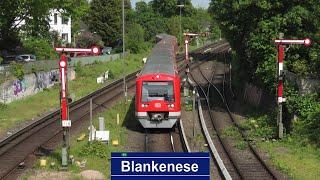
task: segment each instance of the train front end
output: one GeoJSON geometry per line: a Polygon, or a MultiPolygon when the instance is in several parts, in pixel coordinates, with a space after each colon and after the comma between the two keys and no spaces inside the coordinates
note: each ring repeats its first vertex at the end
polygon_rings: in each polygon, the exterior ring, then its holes
{"type": "Polygon", "coordinates": [[[179,76],[175,75],[163,74],[147,74],[139,77],[136,81],[136,103],[135,101],[136,116],[138,120],[144,128],[172,128],[175,124],[180,118],[181,114],[180,103],[180,80],[179,76]]]}

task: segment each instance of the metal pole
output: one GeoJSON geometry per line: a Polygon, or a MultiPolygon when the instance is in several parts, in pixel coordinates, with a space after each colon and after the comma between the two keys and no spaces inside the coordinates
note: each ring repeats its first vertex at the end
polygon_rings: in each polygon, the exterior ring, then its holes
{"type": "Polygon", "coordinates": [[[61,151],[61,153],[62,169],[66,169],[68,165],[69,143],[69,128],[71,125],[71,120],[69,119],[68,104],[67,77],[67,59],[66,55],[62,52],[59,63],[60,75],[61,84],[60,95],[61,115],[61,119],[63,130],[63,145],[61,151]]]}
{"type": "Polygon", "coordinates": [[[180,10],[180,32],[179,37],[180,43],[181,45],[182,35],[182,29],[181,16],[181,10],[182,6],[179,6],[180,10]]]}
{"type": "Polygon", "coordinates": [[[195,97],[196,99],[195,92],[195,87],[193,87],[193,139],[195,136],[195,97]]]}
{"type": "MultiPolygon", "coordinates": [[[[278,46],[278,131],[278,136],[281,140],[283,137],[283,128],[282,111],[283,93],[283,68],[284,50],[284,45],[280,44],[278,46]]],[[[278,38],[283,39],[283,35],[281,32],[278,38]]]]}
{"type": "Polygon", "coordinates": [[[122,63],[123,67],[123,89],[125,98],[125,102],[127,102],[127,93],[126,88],[127,90],[126,85],[125,70],[125,61],[124,57],[125,49],[125,26],[124,22],[125,24],[124,13],[124,0],[122,0],[122,31],[123,41],[122,39],[123,47],[122,57],[123,59],[123,65],[122,63]]]}
{"type": "Polygon", "coordinates": [[[92,125],[93,127],[92,116],[93,116],[92,113],[92,98],[90,98],[90,134],[89,132],[90,136],[89,138],[90,140],[90,144],[92,142],[93,138],[92,137],[93,133],[93,129],[92,125]]]}
{"type": "Polygon", "coordinates": [[[179,7],[180,11],[180,27],[179,40],[180,46],[182,43],[182,15],[181,17],[182,13],[182,8],[185,6],[182,4],[178,4],[180,5],[176,5],[179,7]]]}
{"type": "Polygon", "coordinates": [[[189,66],[189,62],[188,47],[188,42],[189,44],[188,38],[189,40],[188,35],[185,35],[185,55],[186,69],[186,79],[188,82],[188,74],[190,71],[189,66]]]}
{"type": "Polygon", "coordinates": [[[187,34],[185,37],[185,59],[188,66],[189,64],[189,56],[188,51],[189,37],[187,34]]]}

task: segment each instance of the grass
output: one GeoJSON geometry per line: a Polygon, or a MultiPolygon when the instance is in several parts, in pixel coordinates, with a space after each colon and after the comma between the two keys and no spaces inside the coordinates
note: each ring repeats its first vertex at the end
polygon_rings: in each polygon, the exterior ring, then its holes
{"type": "Polygon", "coordinates": [[[320,172],[319,168],[320,164],[320,151],[317,147],[310,145],[302,145],[300,142],[299,137],[287,137],[280,141],[267,141],[259,142],[258,146],[268,152],[270,156],[271,162],[279,169],[287,174],[293,179],[318,179],[320,176],[320,172]]]}
{"type": "Polygon", "coordinates": [[[247,119],[241,124],[241,128],[247,131],[250,139],[255,141],[257,146],[268,153],[270,157],[271,162],[275,167],[291,177],[293,179],[318,179],[320,176],[319,165],[320,167],[320,149],[313,145],[309,143],[299,135],[292,133],[292,135],[287,135],[281,140],[273,139],[277,131],[276,128],[276,117],[274,113],[261,113],[256,109],[249,112],[246,112],[247,119]]]}
{"type": "Polygon", "coordinates": [[[244,140],[242,136],[237,127],[232,126],[224,130],[222,134],[222,138],[229,137],[231,137],[235,142],[234,148],[235,147],[240,150],[243,150],[247,148],[247,144],[244,140]]]}
{"type": "MultiPolygon", "coordinates": [[[[76,178],[77,174],[81,171],[89,169],[92,170],[96,170],[102,173],[110,180],[110,172],[111,152],[119,152],[124,151],[123,145],[127,144],[126,143],[126,128],[122,125],[126,117],[125,117],[129,110],[130,103],[124,104],[124,102],[121,102],[116,105],[98,115],[93,119],[93,123],[96,128],[98,128],[98,117],[104,117],[105,121],[105,129],[110,131],[110,143],[107,145],[100,143],[96,142],[90,145],[88,143],[88,129],[81,132],[86,134],[85,140],[81,141],[77,141],[76,138],[72,138],[71,142],[70,155],[73,155],[75,160],[80,162],[85,160],[86,164],[85,168],[80,168],[75,164],[69,165],[69,172],[73,173],[76,178]],[[112,140],[119,140],[119,146],[113,146],[111,143],[112,140]],[[119,124],[117,124],[117,114],[119,114],[119,124]]],[[[40,160],[38,160],[34,167],[36,169],[40,169],[48,171],[55,171],[59,170],[61,162],[61,147],[53,153],[48,157],[46,157],[48,164],[44,167],[40,167],[40,160]],[[50,166],[51,162],[55,162],[55,166],[50,166]]]]}
{"type": "MultiPolygon", "coordinates": [[[[1,106],[0,111],[0,134],[2,134],[7,130],[15,126],[20,123],[42,115],[47,112],[57,109],[59,105],[59,86],[54,86],[53,88],[47,89],[32,96],[30,96],[18,101],[15,101],[5,106],[6,107],[1,106]]],[[[109,80],[107,83],[109,83],[114,80],[121,77],[123,70],[123,65],[121,60],[110,61],[103,63],[98,63],[76,69],[76,79],[69,82],[69,93],[74,95],[76,100],[88,94],[93,91],[98,89],[104,86],[106,84],[96,84],[96,78],[103,73],[108,70],[113,74],[114,78],[109,80]]],[[[125,69],[125,73],[133,72],[138,69],[142,67],[141,59],[147,55],[147,53],[140,54],[134,55],[129,55],[126,59],[125,69]]]]}
{"type": "Polygon", "coordinates": [[[7,76],[2,73],[0,73],[0,84],[4,83],[4,82],[14,78],[12,75],[7,76]]]}

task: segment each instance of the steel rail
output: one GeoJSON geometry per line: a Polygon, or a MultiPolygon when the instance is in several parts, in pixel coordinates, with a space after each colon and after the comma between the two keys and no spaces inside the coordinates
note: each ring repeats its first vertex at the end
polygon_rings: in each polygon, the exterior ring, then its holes
{"type": "MultiPolygon", "coordinates": [[[[225,85],[225,75],[224,73],[223,80],[223,90],[221,94],[221,92],[203,73],[201,69],[198,67],[200,71],[201,76],[208,82],[210,86],[212,86],[219,95],[219,96],[227,111],[228,115],[230,118],[233,124],[233,125],[237,127],[242,137],[247,143],[249,147],[250,150],[257,159],[273,179],[278,179],[274,172],[271,169],[266,163],[266,162],[262,160],[262,159],[250,142],[245,134],[242,130],[239,124],[235,121],[233,117],[230,109],[228,103],[225,98],[225,91],[224,93],[225,85]]],[[[242,172],[240,171],[239,171],[242,178],[243,178],[242,172]]],[[[208,104],[210,110],[210,104],[208,104]]],[[[234,164],[237,169],[238,169],[236,165],[234,164]]]]}
{"type": "MultiPolygon", "coordinates": [[[[22,151],[24,150],[15,148],[15,147],[31,138],[35,138],[34,135],[41,132],[44,128],[53,126],[55,129],[60,114],[59,110],[48,115],[41,119],[27,126],[26,128],[22,129],[12,136],[7,138],[1,142],[1,150],[0,157],[9,153],[9,150],[14,149],[17,151],[22,151]]],[[[8,177],[15,168],[22,162],[23,162],[28,155],[33,152],[44,143],[49,141],[56,136],[62,131],[62,128],[55,130],[51,129],[50,137],[43,141],[46,142],[33,142],[32,146],[28,148],[28,152],[22,153],[26,155],[20,155],[11,159],[10,158],[11,164],[6,167],[7,170],[0,170],[0,178],[8,177]]],[[[117,80],[112,83],[86,96],[71,104],[70,113],[76,112],[79,109],[87,105],[89,99],[99,97],[106,94],[108,92],[113,89],[118,85],[122,83],[122,80],[117,80]]],[[[128,77],[128,82],[134,80],[136,72],[129,74],[128,77]]],[[[81,119],[89,113],[88,111],[82,113],[77,119],[81,119]]],[[[112,97],[107,99],[104,103],[113,99],[112,97]]],[[[93,108],[95,109],[101,107],[98,105],[93,108]]],[[[72,120],[73,124],[77,122],[77,120],[72,120]]]]}
{"type": "MultiPolygon", "coordinates": [[[[211,153],[213,155],[217,162],[219,168],[225,179],[232,179],[221,158],[213,143],[212,139],[209,133],[205,122],[203,117],[202,106],[200,105],[201,103],[200,99],[198,98],[198,108],[200,119],[200,123],[206,139],[209,145],[211,153]]],[[[215,130],[216,131],[217,131],[216,127],[213,122],[212,114],[211,113],[211,109],[209,103],[209,99],[205,92],[205,90],[201,87],[200,83],[197,82],[193,76],[191,72],[190,74],[190,75],[193,80],[189,82],[194,84],[193,85],[193,86],[200,90],[203,94],[205,96],[205,100],[208,105],[208,111],[209,117],[213,126],[215,130]]],[[[234,163],[230,157],[231,157],[228,151],[227,150],[226,146],[223,142],[221,137],[218,133],[216,134],[220,143],[221,144],[224,151],[228,156],[235,169],[242,179],[240,172],[234,165],[234,163]]],[[[197,94],[199,94],[198,91],[197,89],[197,94]]]]}
{"type": "MultiPolygon", "coordinates": [[[[57,110],[53,112],[20,129],[16,132],[10,136],[6,138],[0,142],[0,157],[11,149],[13,148],[30,137],[34,135],[42,129],[50,125],[50,124],[59,120],[60,110],[57,110]]],[[[119,79],[102,88],[89,94],[86,96],[70,104],[70,112],[75,111],[86,106],[90,98],[96,98],[97,96],[101,96],[110,89],[111,89],[118,85],[122,83],[122,79],[119,79]]],[[[217,46],[214,44],[210,44],[210,45],[200,48],[191,52],[192,53],[201,53],[207,48],[211,46],[217,46]]],[[[139,70],[128,75],[126,79],[130,80],[134,79],[139,70]]],[[[15,169],[21,161],[22,163],[28,155],[27,154],[24,158],[20,158],[15,167],[12,168],[11,171],[15,169]]],[[[97,106],[94,108],[102,107],[105,102],[104,103],[96,104],[97,106]]],[[[88,112],[86,112],[80,116],[80,119],[86,116],[88,112]]],[[[57,131],[53,136],[57,135],[62,131],[57,131]]],[[[0,175],[3,174],[7,175],[7,173],[3,173],[0,169],[0,175]]],[[[34,151],[41,145],[37,145],[34,149],[34,151]]],[[[178,58],[183,60],[183,55],[178,58]]],[[[217,44],[224,43],[222,42],[218,42],[217,44]]],[[[0,178],[3,177],[5,176],[1,176],[0,178]]]]}
{"type": "Polygon", "coordinates": [[[185,152],[191,152],[191,150],[186,136],[182,120],[180,118],[180,121],[178,123],[178,127],[179,129],[182,142],[182,143],[184,146],[183,148],[185,152]]]}

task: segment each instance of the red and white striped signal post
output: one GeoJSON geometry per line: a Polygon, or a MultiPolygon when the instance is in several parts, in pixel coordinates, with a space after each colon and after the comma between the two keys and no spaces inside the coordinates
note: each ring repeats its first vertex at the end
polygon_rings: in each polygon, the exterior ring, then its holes
{"type": "Polygon", "coordinates": [[[71,125],[71,120],[69,119],[69,115],[68,96],[67,73],[68,57],[66,56],[66,52],[83,52],[96,54],[100,54],[100,48],[95,46],[90,49],[76,48],[55,48],[55,51],[60,52],[61,52],[60,61],[59,60],[60,78],[61,85],[60,94],[60,105],[61,119],[63,131],[63,136],[62,157],[62,167],[66,168],[68,166],[68,162],[69,158],[68,159],[69,151],[69,133],[71,125]]]}
{"type": "Polygon", "coordinates": [[[189,50],[188,52],[189,45],[190,37],[197,36],[200,34],[190,33],[183,33],[183,34],[185,38],[185,61],[187,65],[186,73],[187,72],[188,74],[189,70],[189,50]]]}
{"type": "Polygon", "coordinates": [[[69,141],[69,129],[71,126],[71,121],[69,118],[68,108],[68,104],[67,77],[67,59],[66,55],[62,52],[59,63],[60,73],[61,90],[60,91],[60,100],[61,110],[60,108],[61,115],[61,119],[63,130],[63,137],[62,156],[62,167],[67,167],[68,163],[69,141]]]}
{"type": "Polygon", "coordinates": [[[276,38],[275,42],[278,46],[278,105],[279,109],[278,116],[278,136],[279,138],[283,138],[283,130],[282,111],[282,103],[285,102],[285,98],[283,98],[283,83],[284,77],[283,64],[285,48],[285,45],[289,45],[298,44],[308,46],[312,45],[311,44],[311,40],[308,38],[301,40],[277,39],[276,38]]]}

